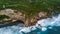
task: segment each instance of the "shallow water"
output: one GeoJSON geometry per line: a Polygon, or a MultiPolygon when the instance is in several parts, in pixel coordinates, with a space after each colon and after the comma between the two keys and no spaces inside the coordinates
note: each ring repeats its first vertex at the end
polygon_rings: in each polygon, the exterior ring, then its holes
{"type": "Polygon", "coordinates": [[[43,19],[38,21],[37,21],[36,25],[28,27],[21,26],[21,24],[10,26],[0,28],[0,34],[60,34],[60,14],[57,16],[52,16],[52,18],[43,19]],[[38,25],[39,24],[41,25],[38,25]]]}

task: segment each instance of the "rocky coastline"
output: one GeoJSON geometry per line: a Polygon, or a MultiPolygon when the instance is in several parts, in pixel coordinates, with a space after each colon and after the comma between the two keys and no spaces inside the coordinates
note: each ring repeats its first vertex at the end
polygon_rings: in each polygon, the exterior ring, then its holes
{"type": "Polygon", "coordinates": [[[9,17],[10,18],[5,18],[1,20],[0,21],[0,25],[3,24],[1,25],[8,24],[12,24],[13,25],[18,24],[22,22],[25,26],[30,26],[35,25],[37,21],[41,19],[48,18],[48,17],[51,18],[50,14],[49,16],[47,12],[40,12],[31,16],[30,18],[26,18],[26,13],[25,15],[24,11],[21,10],[21,11],[10,9],[3,9],[5,10],[0,10],[0,15],[5,15],[9,17]]]}

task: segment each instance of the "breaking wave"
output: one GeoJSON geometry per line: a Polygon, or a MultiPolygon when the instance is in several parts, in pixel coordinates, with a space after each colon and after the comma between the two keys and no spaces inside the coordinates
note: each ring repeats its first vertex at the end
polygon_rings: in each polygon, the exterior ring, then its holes
{"type": "Polygon", "coordinates": [[[28,27],[23,27],[25,26],[21,27],[19,23],[19,25],[9,26],[1,28],[0,29],[0,34],[55,34],[59,33],[60,34],[59,31],[60,33],[59,29],[60,31],[59,27],[60,29],[59,25],[60,27],[60,14],[57,16],[52,16],[52,18],[48,18],[37,21],[36,25],[28,27]]]}

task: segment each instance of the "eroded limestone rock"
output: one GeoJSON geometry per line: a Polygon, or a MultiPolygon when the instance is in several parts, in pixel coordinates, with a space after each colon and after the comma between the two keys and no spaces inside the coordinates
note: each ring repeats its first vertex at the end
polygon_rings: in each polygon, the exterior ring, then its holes
{"type": "Polygon", "coordinates": [[[49,16],[47,12],[40,12],[34,15],[30,18],[27,18],[25,24],[27,26],[31,26],[36,24],[38,20],[47,18],[50,17],[48,18],[52,17],[50,15],[49,16]]]}
{"type": "Polygon", "coordinates": [[[17,20],[20,20],[24,22],[25,26],[31,26],[36,24],[38,20],[50,17],[50,15],[49,16],[47,12],[40,12],[36,14],[31,16],[31,17],[28,18],[28,17],[26,18],[26,16],[25,13],[22,12],[22,10],[21,11],[18,11],[19,10],[5,9],[5,10],[2,10],[0,11],[0,15],[6,15],[9,16],[10,18],[5,18],[3,20],[0,20],[0,22],[4,22],[4,23],[6,22],[9,21],[13,23],[13,22],[16,22],[17,20]],[[5,22],[4,21],[5,21],[5,22]]]}
{"type": "MultiPolygon", "coordinates": [[[[5,18],[1,20],[0,19],[1,24],[3,21],[4,23],[7,22],[7,21],[14,22],[18,20],[20,20],[24,22],[25,20],[25,14],[20,11],[16,10],[17,11],[10,9],[4,9],[6,10],[1,10],[0,13],[0,15],[5,15],[11,17],[9,18],[5,18]],[[4,22],[4,21],[5,21],[6,22],[4,22]]],[[[8,23],[9,23],[10,22],[8,22],[8,23]]]]}

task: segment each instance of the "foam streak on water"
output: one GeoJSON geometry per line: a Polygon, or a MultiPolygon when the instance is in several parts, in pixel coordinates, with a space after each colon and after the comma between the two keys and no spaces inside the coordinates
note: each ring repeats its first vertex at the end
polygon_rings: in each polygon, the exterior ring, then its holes
{"type": "MultiPolygon", "coordinates": [[[[37,21],[36,25],[28,27],[20,27],[19,25],[15,26],[11,26],[0,28],[0,34],[20,34],[29,33],[29,32],[37,30],[37,28],[41,29],[41,31],[46,31],[48,29],[45,27],[50,26],[60,26],[60,14],[56,17],[52,16],[54,17],[51,18],[44,19],[37,21]],[[38,25],[39,23],[40,25],[41,26],[38,25]]],[[[52,27],[48,27],[51,29],[52,29],[52,27]]]]}

